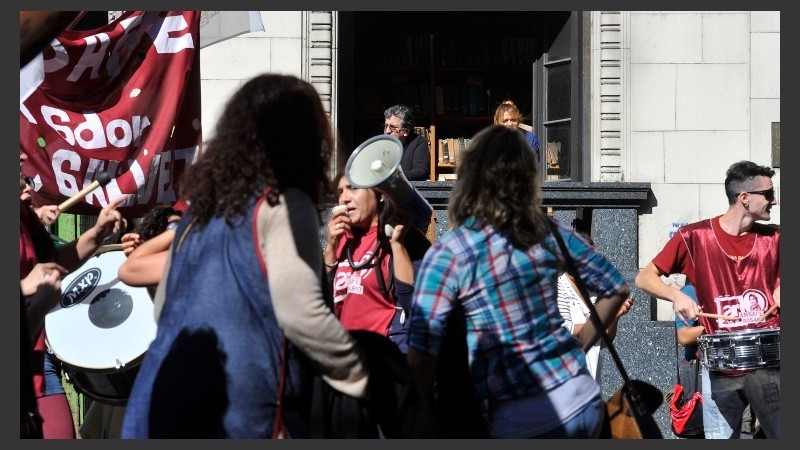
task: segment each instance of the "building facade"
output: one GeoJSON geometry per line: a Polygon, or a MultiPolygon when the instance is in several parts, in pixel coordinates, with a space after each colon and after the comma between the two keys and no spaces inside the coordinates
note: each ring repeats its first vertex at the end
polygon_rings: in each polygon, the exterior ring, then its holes
{"type": "MultiPolygon", "coordinates": [[[[631,285],[638,270],[649,262],[679,225],[723,213],[728,208],[723,185],[726,169],[735,161],[746,159],[776,168],[774,180],[779,205],[772,209],[773,223],[780,223],[780,11],[587,11],[570,13],[566,27],[571,27],[569,59],[574,63],[570,101],[575,171],[571,179],[544,182],[545,203],[560,217],[590,216],[596,244],[620,267],[631,285]]],[[[243,81],[261,72],[293,73],[316,86],[336,128],[353,140],[351,106],[341,93],[353,71],[351,14],[332,11],[261,11],[266,30],[219,42],[201,50],[202,121],[205,137],[209,137],[224,102],[243,81]]],[[[623,319],[616,343],[630,375],[656,384],[666,394],[674,383],[674,337],[672,304],[648,296],[634,287],[637,303],[632,314],[623,319]]],[[[537,122],[546,103],[548,61],[537,61],[532,71],[533,123],[543,145],[548,141],[549,125],[537,122]]],[[[434,205],[437,220],[443,218],[450,184],[433,181],[414,183],[434,205]]],[[[608,396],[620,383],[609,359],[603,389],[608,396]]],[[[336,164],[339,168],[358,142],[343,141],[336,164]]],[[[665,437],[671,437],[667,407],[656,412],[665,437]]],[[[436,233],[445,231],[441,219],[436,233]]]]}

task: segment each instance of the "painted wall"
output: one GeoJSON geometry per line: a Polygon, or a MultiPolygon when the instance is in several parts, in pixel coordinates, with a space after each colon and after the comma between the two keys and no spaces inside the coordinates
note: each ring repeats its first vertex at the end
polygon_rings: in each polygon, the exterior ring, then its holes
{"type": "Polygon", "coordinates": [[[249,33],[202,48],[200,54],[202,110],[202,124],[205,141],[213,135],[215,125],[226,102],[237,89],[250,78],[265,72],[287,74],[302,77],[302,11],[261,11],[261,17],[265,28],[264,32],[249,33]]]}
{"type": "MultiPolygon", "coordinates": [[[[630,96],[628,149],[630,157],[628,181],[650,182],[656,201],[653,211],[639,217],[639,265],[645,266],[667,241],[676,223],[686,223],[721,214],[728,206],[724,191],[725,172],[731,163],[744,159],[771,166],[771,122],[780,122],[780,12],[666,12],[630,12],[629,44],[630,96]]],[[[673,312],[669,302],[659,300],[658,319],[671,320],[673,312]]],[[[772,209],[772,223],[780,223],[780,204],[772,209]]],[[[776,175],[773,179],[780,203],[780,169],[776,169],[776,175]]]]}

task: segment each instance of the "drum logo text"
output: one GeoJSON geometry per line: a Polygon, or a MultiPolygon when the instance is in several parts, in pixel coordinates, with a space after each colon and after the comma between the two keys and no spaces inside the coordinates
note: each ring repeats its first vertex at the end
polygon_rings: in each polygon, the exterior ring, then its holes
{"type": "Polygon", "coordinates": [[[73,306],[79,303],[85,299],[99,283],[101,276],[101,272],[99,268],[93,268],[86,271],[76,278],[64,291],[61,302],[61,306],[65,308],[73,306]]]}

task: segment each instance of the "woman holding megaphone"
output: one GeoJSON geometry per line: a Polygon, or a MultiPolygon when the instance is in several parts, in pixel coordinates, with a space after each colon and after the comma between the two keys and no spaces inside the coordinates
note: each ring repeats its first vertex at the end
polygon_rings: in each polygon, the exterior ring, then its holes
{"type": "Polygon", "coordinates": [[[404,354],[407,350],[408,316],[410,309],[415,274],[430,243],[425,236],[409,223],[408,213],[395,207],[379,190],[372,188],[359,188],[350,184],[343,172],[334,179],[339,204],[333,208],[328,224],[327,241],[323,256],[332,288],[334,312],[347,330],[369,330],[388,337],[404,354]]]}

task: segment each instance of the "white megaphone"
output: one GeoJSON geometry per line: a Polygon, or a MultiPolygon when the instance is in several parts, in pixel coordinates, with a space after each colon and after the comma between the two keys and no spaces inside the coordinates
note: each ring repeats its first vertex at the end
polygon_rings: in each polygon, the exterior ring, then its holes
{"type": "Polygon", "coordinates": [[[359,188],[373,188],[380,191],[399,209],[409,211],[411,220],[411,224],[425,234],[430,224],[433,208],[429,203],[409,182],[405,176],[400,165],[403,153],[403,146],[400,140],[394,136],[382,134],[368,139],[358,146],[349,157],[345,167],[345,175],[350,185],[359,188]]]}

